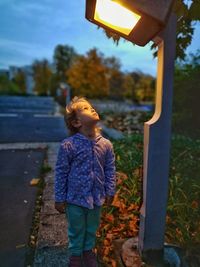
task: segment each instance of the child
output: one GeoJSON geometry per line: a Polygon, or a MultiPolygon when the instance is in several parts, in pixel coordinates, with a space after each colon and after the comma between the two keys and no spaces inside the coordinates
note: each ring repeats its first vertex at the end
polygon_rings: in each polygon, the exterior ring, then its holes
{"type": "Polygon", "coordinates": [[[78,97],[74,97],[70,103],[66,108],[66,113],[65,120],[68,128],[72,135],[62,141],[59,151],[56,165],[55,188],[55,208],[61,213],[66,212],[68,225],[69,251],[70,256],[69,261],[69,267],[82,267],[81,262],[86,267],[97,267],[96,256],[92,250],[95,246],[96,232],[100,223],[100,219],[101,207],[105,201],[108,206],[112,202],[115,191],[116,178],[115,175],[115,162],[113,150],[111,142],[100,135],[97,125],[99,120],[99,116],[92,106],[86,99],[78,97]]]}

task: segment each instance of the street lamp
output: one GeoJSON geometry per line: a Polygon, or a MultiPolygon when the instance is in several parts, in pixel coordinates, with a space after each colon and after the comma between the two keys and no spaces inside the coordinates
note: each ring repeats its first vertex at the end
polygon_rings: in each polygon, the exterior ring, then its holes
{"type": "Polygon", "coordinates": [[[164,28],[168,19],[173,2],[173,0],[131,0],[86,0],[86,18],[90,21],[105,29],[113,32],[118,34],[128,40],[138,45],[143,46],[147,44],[151,40],[164,28]]]}
{"type": "Polygon", "coordinates": [[[168,185],[170,146],[173,85],[174,66],[176,39],[176,16],[170,12],[175,0],[86,0],[86,18],[90,21],[105,29],[113,32],[138,45],[142,46],[146,45],[149,41],[153,41],[158,47],[158,59],[157,76],[155,112],[151,120],[144,123],[144,152],[143,165],[144,169],[143,176],[143,203],[140,212],[140,222],[138,248],[141,254],[146,261],[153,264],[155,259],[156,262],[163,261],[165,224],[166,218],[166,210],[168,194],[168,185]]]}

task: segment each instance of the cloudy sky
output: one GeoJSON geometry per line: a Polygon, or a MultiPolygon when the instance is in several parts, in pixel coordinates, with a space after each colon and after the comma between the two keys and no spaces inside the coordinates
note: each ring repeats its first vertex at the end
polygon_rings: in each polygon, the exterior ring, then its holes
{"type": "MultiPolygon", "coordinates": [[[[94,47],[98,48],[105,56],[115,56],[120,59],[123,71],[141,70],[146,73],[156,75],[156,60],[153,59],[149,44],[143,48],[137,46],[133,46],[130,42],[121,41],[117,47],[112,40],[107,39],[101,29],[98,30],[96,26],[88,22],[85,18],[85,0],[61,0],[57,1],[53,0],[0,0],[0,68],[7,68],[11,65],[20,66],[32,64],[33,60],[46,58],[52,61],[54,47],[58,44],[67,44],[74,47],[77,52],[81,54],[85,54],[90,49],[94,47]]],[[[198,23],[193,40],[187,52],[195,52],[200,46],[200,26],[198,23]]]]}

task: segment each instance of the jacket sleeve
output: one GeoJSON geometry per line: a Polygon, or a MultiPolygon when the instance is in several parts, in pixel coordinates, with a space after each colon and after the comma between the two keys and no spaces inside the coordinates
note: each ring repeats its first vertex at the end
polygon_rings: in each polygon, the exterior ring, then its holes
{"type": "Polygon", "coordinates": [[[105,164],[104,170],[105,176],[105,186],[106,196],[114,196],[116,187],[116,174],[115,161],[115,157],[112,145],[113,144],[109,143],[109,146],[107,150],[105,164]]]}
{"type": "Polygon", "coordinates": [[[67,142],[63,141],[60,146],[58,153],[57,162],[56,161],[55,172],[55,201],[58,202],[62,202],[66,201],[67,189],[67,187],[68,175],[70,171],[71,153],[70,144],[67,142]]]}

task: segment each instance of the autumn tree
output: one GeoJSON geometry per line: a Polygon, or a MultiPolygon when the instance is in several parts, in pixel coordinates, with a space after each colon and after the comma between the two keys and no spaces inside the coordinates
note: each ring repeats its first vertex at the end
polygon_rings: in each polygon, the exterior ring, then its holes
{"type": "Polygon", "coordinates": [[[103,55],[94,48],[87,52],[86,56],[79,56],[72,65],[67,73],[68,77],[68,82],[72,89],[72,95],[82,95],[91,98],[106,97],[108,94],[108,82],[105,65],[103,63],[103,55]]]}
{"type": "Polygon", "coordinates": [[[135,92],[135,82],[133,78],[130,73],[125,73],[123,76],[123,97],[127,99],[131,99],[132,101],[136,102],[137,100],[135,92]]]}
{"type": "Polygon", "coordinates": [[[48,95],[50,90],[52,74],[52,71],[49,66],[49,62],[45,59],[40,61],[38,60],[35,61],[32,66],[33,71],[34,87],[34,91],[39,95],[48,95]]]}
{"type": "Polygon", "coordinates": [[[109,84],[109,98],[119,100],[123,98],[123,74],[121,70],[120,71],[121,65],[119,59],[113,56],[114,57],[106,57],[103,62],[106,67],[106,73],[109,84]]]}
{"type": "Polygon", "coordinates": [[[54,51],[53,59],[56,70],[56,74],[58,82],[67,82],[67,72],[71,66],[73,62],[77,56],[77,54],[72,46],[64,45],[58,44],[60,45],[57,45],[54,51]]]}

